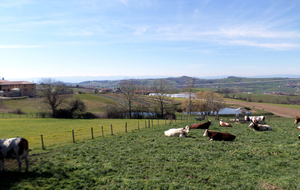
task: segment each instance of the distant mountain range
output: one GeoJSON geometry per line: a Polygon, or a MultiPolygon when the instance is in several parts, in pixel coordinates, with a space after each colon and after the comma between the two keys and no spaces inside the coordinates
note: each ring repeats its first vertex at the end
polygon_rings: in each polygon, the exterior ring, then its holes
{"type": "MultiPolygon", "coordinates": [[[[121,80],[136,79],[140,79],[142,80],[147,79],[151,80],[151,79],[172,78],[181,78],[177,76],[61,76],[63,77],[49,77],[51,78],[70,84],[79,84],[84,82],[101,81],[110,81],[121,80]]],[[[266,75],[264,76],[247,76],[249,77],[241,76],[237,76],[235,77],[248,78],[300,78],[300,75],[266,75]]],[[[32,78],[5,78],[5,80],[16,81],[25,81],[39,83],[39,81],[45,77],[36,77],[32,78]]],[[[225,75],[221,76],[217,76],[203,77],[197,77],[191,76],[191,78],[200,79],[222,79],[230,77],[231,76],[225,75]]]]}

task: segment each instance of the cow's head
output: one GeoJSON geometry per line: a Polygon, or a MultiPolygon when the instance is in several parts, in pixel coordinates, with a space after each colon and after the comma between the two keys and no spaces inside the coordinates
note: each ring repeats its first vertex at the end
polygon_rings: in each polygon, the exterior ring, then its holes
{"type": "Polygon", "coordinates": [[[187,134],[188,132],[189,134],[189,126],[188,125],[184,128],[187,134]]]}

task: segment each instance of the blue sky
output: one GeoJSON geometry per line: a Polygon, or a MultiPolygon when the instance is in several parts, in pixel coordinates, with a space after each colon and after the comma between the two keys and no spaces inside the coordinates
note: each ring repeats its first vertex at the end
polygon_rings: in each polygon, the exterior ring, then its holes
{"type": "Polygon", "coordinates": [[[228,75],[249,77],[263,75],[300,75],[300,0],[294,0],[191,0],[70,0],[66,1],[56,0],[0,0],[0,76],[8,80],[38,77],[87,76],[120,76],[130,78],[136,78],[148,76],[176,76],[207,77],[228,75]]]}

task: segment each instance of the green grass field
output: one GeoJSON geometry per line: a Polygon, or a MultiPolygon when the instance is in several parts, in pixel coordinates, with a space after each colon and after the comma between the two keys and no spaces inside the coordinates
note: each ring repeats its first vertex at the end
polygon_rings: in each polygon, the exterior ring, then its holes
{"type": "MultiPolygon", "coordinates": [[[[17,168],[12,168],[0,176],[0,188],[5,189],[296,189],[300,189],[299,168],[299,147],[300,143],[298,139],[299,131],[293,125],[293,119],[281,118],[272,118],[266,122],[273,127],[273,131],[258,132],[248,128],[246,124],[233,124],[232,128],[219,127],[216,122],[209,128],[214,131],[229,132],[237,136],[236,140],[231,142],[217,141],[210,141],[207,137],[203,137],[204,130],[191,130],[187,138],[165,137],[163,133],[166,129],[182,127],[187,122],[168,125],[162,125],[144,130],[133,130],[127,133],[123,133],[105,138],[98,136],[92,140],[88,137],[80,141],[53,149],[44,154],[32,155],[30,163],[29,173],[16,175],[17,168]]],[[[16,120],[18,121],[6,120],[14,126],[24,123],[24,132],[39,135],[38,128],[43,128],[47,125],[52,127],[52,131],[62,131],[58,134],[65,134],[71,143],[70,130],[75,128],[89,131],[91,126],[101,126],[100,121],[96,120],[86,120],[82,121],[74,120],[37,119],[37,121],[16,120]],[[29,126],[36,126],[30,130],[29,126]]],[[[5,130],[0,130],[8,135],[18,135],[12,127],[6,126],[5,130]]],[[[54,134],[48,134],[53,139],[54,134]]],[[[191,119],[188,123],[195,123],[191,119]]],[[[23,127],[18,126],[19,131],[23,127]]]]}
{"type": "Polygon", "coordinates": [[[170,121],[161,120],[131,119],[69,119],[35,118],[36,119],[28,118],[14,118],[2,119],[0,118],[1,125],[0,128],[1,130],[0,139],[6,138],[17,137],[17,136],[26,138],[30,143],[30,148],[32,151],[32,153],[43,152],[42,148],[41,135],[43,135],[44,148],[47,150],[52,150],[57,147],[60,146],[73,143],[73,139],[72,130],[74,130],[75,142],[77,142],[92,138],[92,132],[91,128],[93,128],[93,137],[111,137],[111,128],[112,126],[114,136],[125,132],[125,126],[127,122],[127,132],[138,129],[143,130],[150,127],[154,127],[162,125],[170,121]],[[102,131],[102,126],[103,128],[103,134],[102,131]]]}

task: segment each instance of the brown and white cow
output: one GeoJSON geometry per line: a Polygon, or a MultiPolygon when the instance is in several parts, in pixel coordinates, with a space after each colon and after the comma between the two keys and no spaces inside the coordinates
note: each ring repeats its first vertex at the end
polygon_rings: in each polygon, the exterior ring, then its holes
{"type": "Polygon", "coordinates": [[[265,122],[265,116],[246,116],[244,117],[245,121],[247,121],[251,122],[264,124],[265,122]]]}
{"type": "Polygon", "coordinates": [[[297,126],[300,121],[300,117],[298,116],[295,117],[294,127],[296,123],[297,124],[297,126]]]}
{"type": "Polygon", "coordinates": [[[248,127],[253,129],[253,131],[272,131],[273,129],[268,125],[259,124],[255,123],[251,123],[248,127]]]}
{"type": "Polygon", "coordinates": [[[225,122],[221,119],[219,123],[219,126],[232,127],[230,123],[225,122]]]}
{"type": "Polygon", "coordinates": [[[19,137],[18,138],[2,139],[0,139],[0,171],[4,171],[4,158],[10,158],[17,159],[19,170],[17,171],[21,172],[21,163],[22,159],[25,159],[26,168],[26,172],[28,172],[28,164],[29,160],[28,149],[28,142],[26,139],[19,137]]]}
{"type": "Polygon", "coordinates": [[[206,129],[203,135],[203,136],[207,136],[211,139],[209,140],[216,140],[223,141],[221,140],[228,141],[232,141],[237,137],[229,133],[215,132],[214,132],[210,130],[206,129]]]}
{"type": "Polygon", "coordinates": [[[210,120],[204,123],[196,123],[191,125],[190,128],[191,129],[207,129],[211,126],[209,125],[212,125],[212,123],[210,120]]]}

